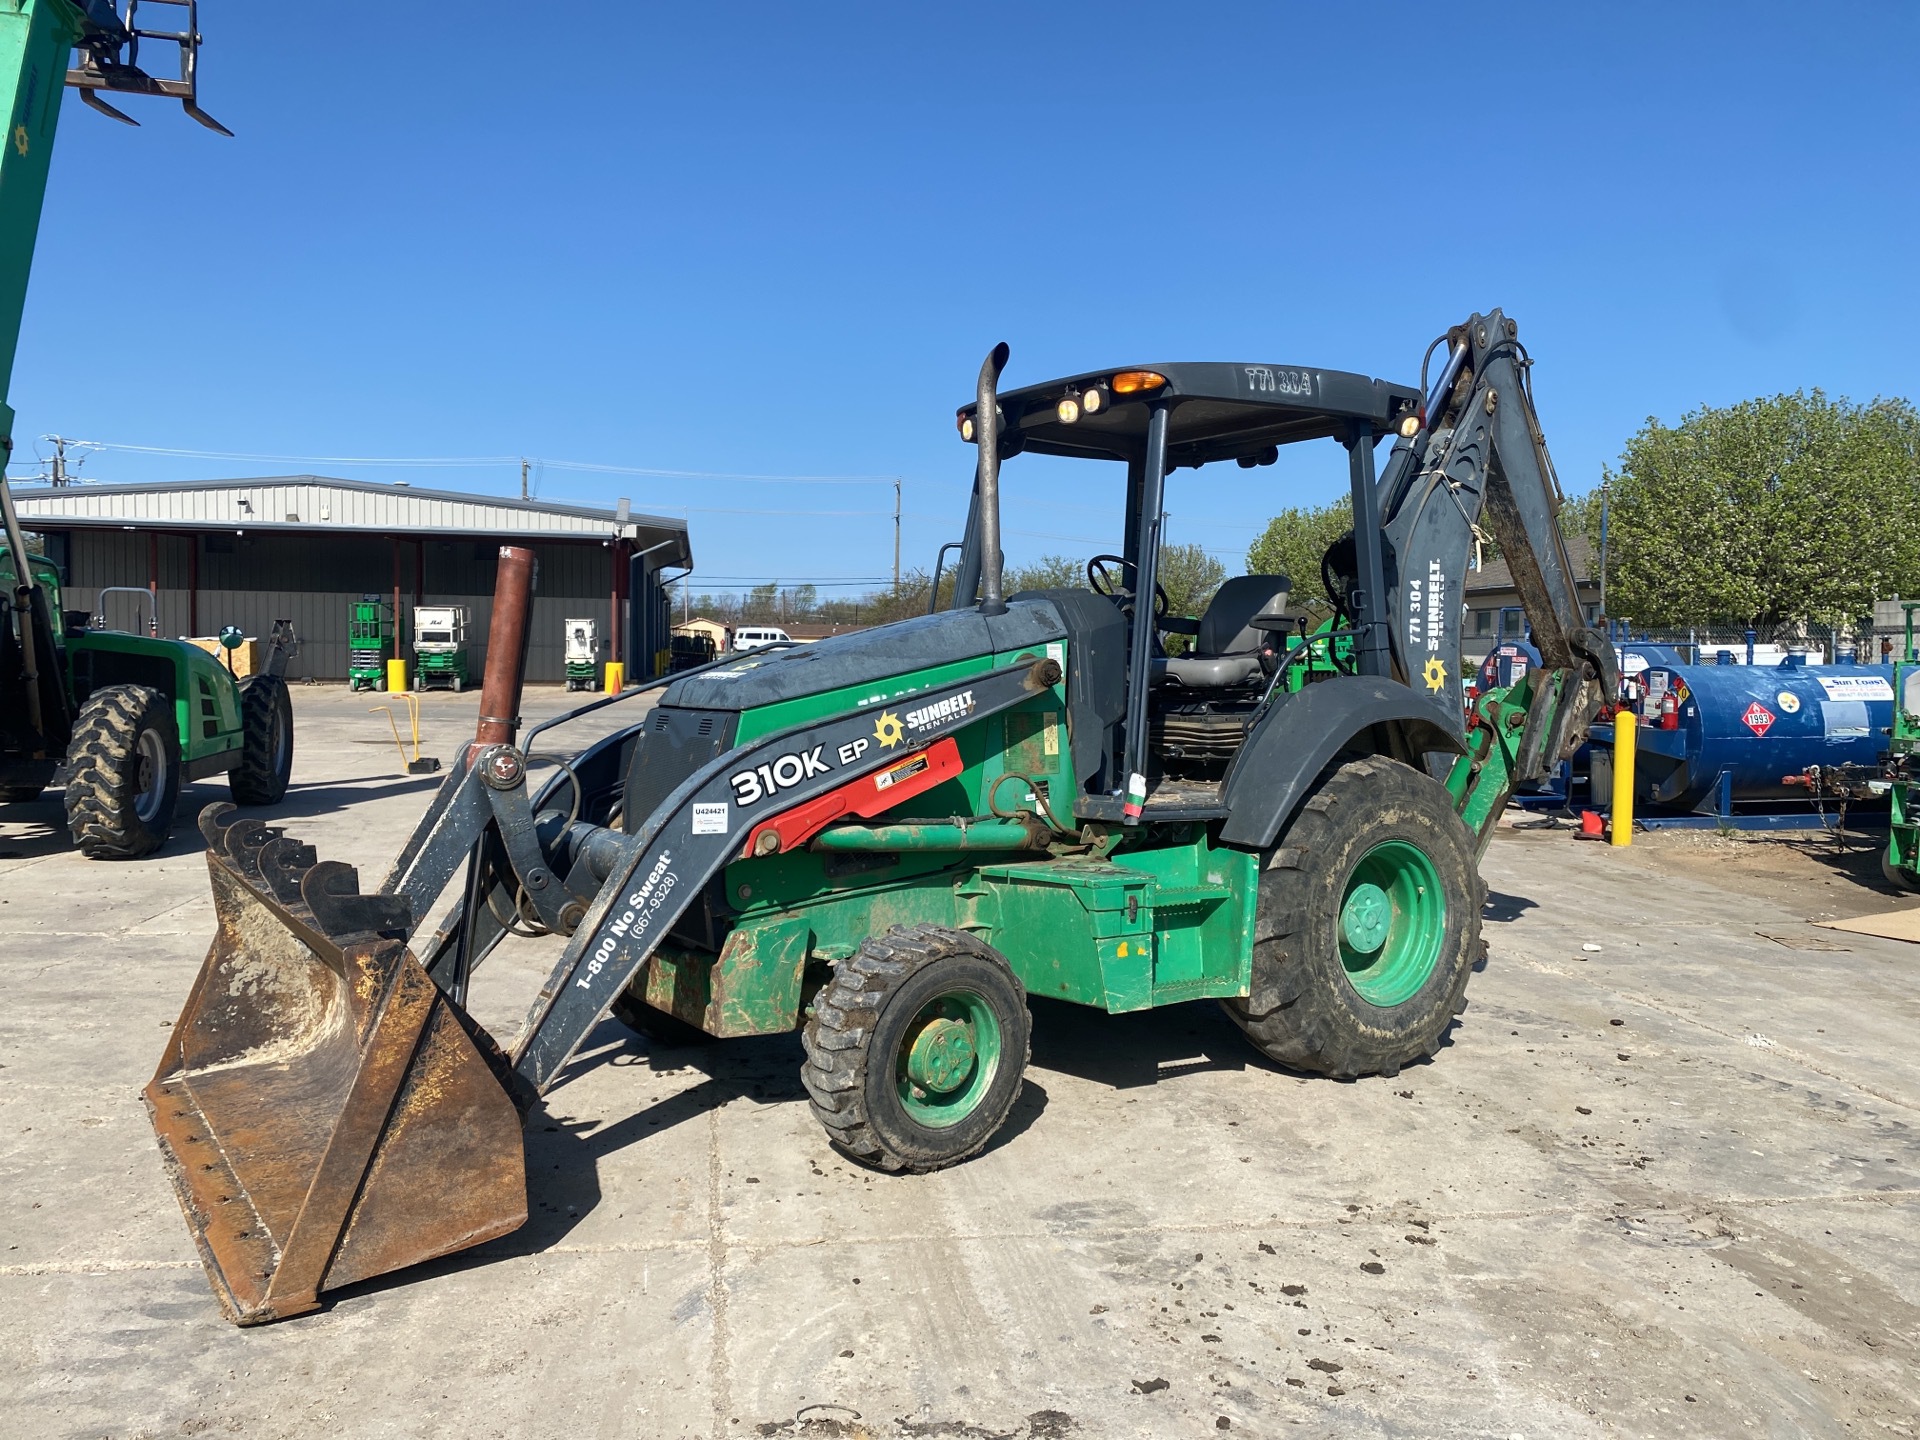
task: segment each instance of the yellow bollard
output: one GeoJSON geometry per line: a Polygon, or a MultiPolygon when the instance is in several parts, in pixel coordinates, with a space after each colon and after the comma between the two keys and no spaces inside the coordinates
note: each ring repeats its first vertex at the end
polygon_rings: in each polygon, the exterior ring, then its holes
{"type": "Polygon", "coordinates": [[[604,691],[610,695],[620,693],[624,687],[624,662],[608,661],[605,668],[604,691]]]}
{"type": "Polygon", "coordinates": [[[393,658],[386,661],[387,688],[390,693],[405,693],[408,689],[407,663],[403,658],[393,658]]]}
{"type": "Polygon", "coordinates": [[[1613,754],[1613,781],[1611,823],[1611,843],[1615,846],[1629,846],[1632,840],[1634,775],[1638,717],[1630,710],[1622,709],[1616,714],[1613,754]]]}

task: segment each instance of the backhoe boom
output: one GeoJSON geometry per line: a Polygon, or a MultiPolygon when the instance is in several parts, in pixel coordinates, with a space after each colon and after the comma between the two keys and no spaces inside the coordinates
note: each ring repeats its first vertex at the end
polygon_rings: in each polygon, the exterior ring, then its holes
{"type": "Polygon", "coordinates": [[[1397,441],[1379,486],[1396,670],[1458,729],[1461,698],[1461,597],[1471,560],[1490,536],[1508,565],[1543,660],[1525,682],[1475,707],[1468,721],[1468,749],[1448,782],[1482,846],[1513,785],[1542,779],[1579,744],[1588,722],[1617,690],[1617,664],[1611,642],[1586,619],[1559,519],[1563,500],[1531,396],[1527,356],[1513,321],[1498,310],[1471,319],[1445,336],[1448,359],[1419,429],[1397,441]]]}

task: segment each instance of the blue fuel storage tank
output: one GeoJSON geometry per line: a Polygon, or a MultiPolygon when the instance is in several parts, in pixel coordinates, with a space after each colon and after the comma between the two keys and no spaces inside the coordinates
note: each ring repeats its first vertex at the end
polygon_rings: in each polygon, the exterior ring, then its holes
{"type": "Polygon", "coordinates": [[[1512,685],[1531,670],[1537,670],[1541,662],[1540,652],[1527,640],[1507,640],[1496,645],[1480,664],[1476,679],[1477,691],[1483,694],[1494,688],[1512,685]]]}
{"type": "Polygon", "coordinates": [[[1791,661],[1776,667],[1733,665],[1650,665],[1642,677],[1646,688],[1638,706],[1644,722],[1637,735],[1637,784],[1640,800],[1666,810],[1691,810],[1712,796],[1723,772],[1730,775],[1733,802],[1806,798],[1806,790],[1781,783],[1814,765],[1877,765],[1888,744],[1894,699],[1894,667],[1887,665],[1808,666],[1791,661]],[[1673,696],[1673,729],[1663,728],[1661,715],[1666,695],[1673,696]]]}

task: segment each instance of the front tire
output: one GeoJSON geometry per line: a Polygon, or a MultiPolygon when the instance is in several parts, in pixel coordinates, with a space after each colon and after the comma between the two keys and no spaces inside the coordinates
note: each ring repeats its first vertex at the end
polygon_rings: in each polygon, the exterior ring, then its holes
{"type": "Polygon", "coordinates": [[[1290,1068],[1344,1079],[1397,1074],[1403,1065],[1435,1054],[1455,1015],[1465,1008],[1464,990],[1481,953],[1480,914],[1484,888],[1477,871],[1473,839],[1440,783],[1404,764],[1378,756],[1349,760],[1323,778],[1264,862],[1260,882],[1250,995],[1221,1002],[1263,1055],[1290,1068]]]}
{"type": "Polygon", "coordinates": [[[883,1170],[925,1172],[959,1162],[980,1151],[1004,1122],[1021,1089],[1030,1046],[1031,1022],[1023,987],[1002,956],[968,933],[923,924],[868,938],[818,995],[802,1034],[807,1058],[801,1076],[830,1142],[846,1156],[883,1170]]]}
{"type": "Polygon", "coordinates": [[[176,719],[172,702],[156,688],[136,685],[116,685],[96,690],[89,696],[75,722],[69,749],[64,800],[69,832],[83,855],[93,859],[135,859],[155,852],[166,842],[173,824],[182,778],[176,719]]]}
{"type": "Polygon", "coordinates": [[[1883,878],[1897,891],[1904,893],[1920,892],[1920,876],[1895,864],[1889,850],[1882,850],[1880,862],[1883,878]]]}
{"type": "Polygon", "coordinates": [[[229,775],[230,790],[236,802],[245,805],[272,805],[283,799],[289,784],[294,745],[294,725],[290,694],[283,678],[258,674],[241,683],[240,699],[243,739],[240,763],[229,775]]]}

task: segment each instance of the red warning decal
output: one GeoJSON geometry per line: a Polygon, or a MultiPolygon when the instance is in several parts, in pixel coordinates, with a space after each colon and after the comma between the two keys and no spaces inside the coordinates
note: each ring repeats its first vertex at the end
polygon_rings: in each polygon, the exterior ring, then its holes
{"type": "Polygon", "coordinates": [[[1777,717],[1757,700],[1752,702],[1742,716],[1742,722],[1757,736],[1763,737],[1775,721],[1777,717]]]}

